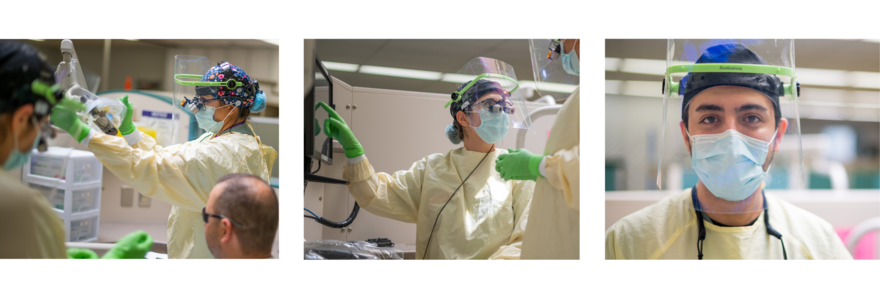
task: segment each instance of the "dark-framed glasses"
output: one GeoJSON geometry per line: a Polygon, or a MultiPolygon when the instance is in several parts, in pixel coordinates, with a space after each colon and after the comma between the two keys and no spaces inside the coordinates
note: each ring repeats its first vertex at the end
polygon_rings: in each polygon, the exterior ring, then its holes
{"type": "Polygon", "coordinates": [[[240,228],[242,227],[242,225],[234,220],[230,218],[223,215],[215,214],[209,214],[206,212],[206,208],[202,208],[202,217],[205,224],[209,223],[208,222],[208,218],[210,217],[214,217],[220,219],[226,219],[228,220],[236,226],[240,228]]]}

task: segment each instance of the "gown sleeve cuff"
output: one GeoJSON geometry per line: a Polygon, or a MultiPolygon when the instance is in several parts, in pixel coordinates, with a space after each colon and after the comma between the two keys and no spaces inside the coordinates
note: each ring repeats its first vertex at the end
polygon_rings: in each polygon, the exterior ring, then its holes
{"type": "Polygon", "coordinates": [[[80,141],[80,144],[84,146],[88,147],[89,144],[91,140],[94,135],[95,131],[93,130],[91,130],[87,135],[87,136],[80,141]]]}
{"type": "Polygon", "coordinates": [[[130,146],[136,145],[140,140],[141,140],[142,136],[141,132],[139,130],[135,130],[135,131],[127,135],[123,135],[124,138],[130,146]]]}
{"type": "Polygon", "coordinates": [[[353,165],[358,163],[362,161],[365,157],[365,154],[363,154],[353,158],[346,158],[347,165],[348,164],[353,165]]]}
{"type": "Polygon", "coordinates": [[[350,182],[357,182],[369,179],[370,178],[375,175],[375,171],[370,164],[368,159],[366,159],[364,155],[361,155],[361,160],[353,164],[349,160],[343,170],[343,179],[350,182]]]}
{"type": "Polygon", "coordinates": [[[546,160],[547,156],[544,156],[540,162],[539,167],[539,171],[541,176],[545,178],[547,177],[546,166],[546,160]]]}

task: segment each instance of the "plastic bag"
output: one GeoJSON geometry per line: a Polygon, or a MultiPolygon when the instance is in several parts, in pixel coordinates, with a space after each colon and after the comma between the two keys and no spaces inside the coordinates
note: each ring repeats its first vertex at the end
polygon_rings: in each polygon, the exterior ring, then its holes
{"type": "Polygon", "coordinates": [[[378,260],[395,259],[400,260],[404,258],[402,252],[389,247],[379,247],[374,243],[359,241],[346,242],[334,240],[313,240],[304,242],[304,260],[350,259],[359,259],[378,260]]]}

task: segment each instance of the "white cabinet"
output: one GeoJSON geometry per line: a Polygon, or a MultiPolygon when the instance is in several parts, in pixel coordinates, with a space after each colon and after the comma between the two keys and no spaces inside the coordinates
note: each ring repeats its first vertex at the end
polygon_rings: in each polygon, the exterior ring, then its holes
{"type": "Polygon", "coordinates": [[[90,242],[97,241],[100,216],[103,166],[91,152],[58,147],[50,147],[45,153],[34,150],[29,163],[24,165],[22,179],[23,183],[33,189],[42,193],[64,223],[67,241],[72,242],[90,242]]]}

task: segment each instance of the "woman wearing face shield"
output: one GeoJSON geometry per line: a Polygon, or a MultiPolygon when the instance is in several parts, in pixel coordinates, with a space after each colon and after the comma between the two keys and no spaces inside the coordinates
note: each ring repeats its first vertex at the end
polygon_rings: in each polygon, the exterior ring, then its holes
{"type": "Polygon", "coordinates": [[[208,131],[198,138],[186,143],[165,147],[159,146],[153,138],[138,131],[131,122],[132,107],[126,96],[122,100],[128,111],[119,131],[123,134],[123,138],[92,131],[75,117],[75,111],[57,109],[52,113],[53,120],[73,120],[66,122],[55,122],[57,126],[68,131],[82,144],[86,145],[106,167],[126,184],[131,186],[144,195],[173,204],[168,223],[168,253],[170,258],[211,258],[203,233],[204,224],[201,219],[201,210],[206,205],[209,193],[219,179],[225,175],[235,173],[252,174],[269,181],[272,165],[277,157],[277,151],[261,143],[247,120],[251,112],[259,112],[265,108],[265,96],[255,81],[241,69],[224,61],[209,69],[201,78],[201,82],[226,82],[231,79],[241,84],[234,88],[219,86],[199,86],[196,98],[183,100],[181,105],[193,110],[199,127],[208,131]]]}
{"type": "Polygon", "coordinates": [[[330,115],[323,126],[327,135],[332,136],[342,144],[347,158],[342,177],[349,182],[348,190],[360,206],[373,214],[405,222],[417,224],[416,242],[417,246],[416,255],[417,259],[518,259],[530,201],[534,188],[534,181],[503,180],[495,169],[495,158],[508,151],[494,147],[507,134],[512,106],[508,97],[509,93],[492,81],[481,79],[462,92],[469,82],[460,86],[461,99],[450,106],[452,122],[446,129],[446,136],[454,144],[464,143],[462,147],[443,153],[431,154],[413,163],[411,168],[390,174],[374,171],[362,148],[344,121],[324,103],[319,103],[330,115]]]}

